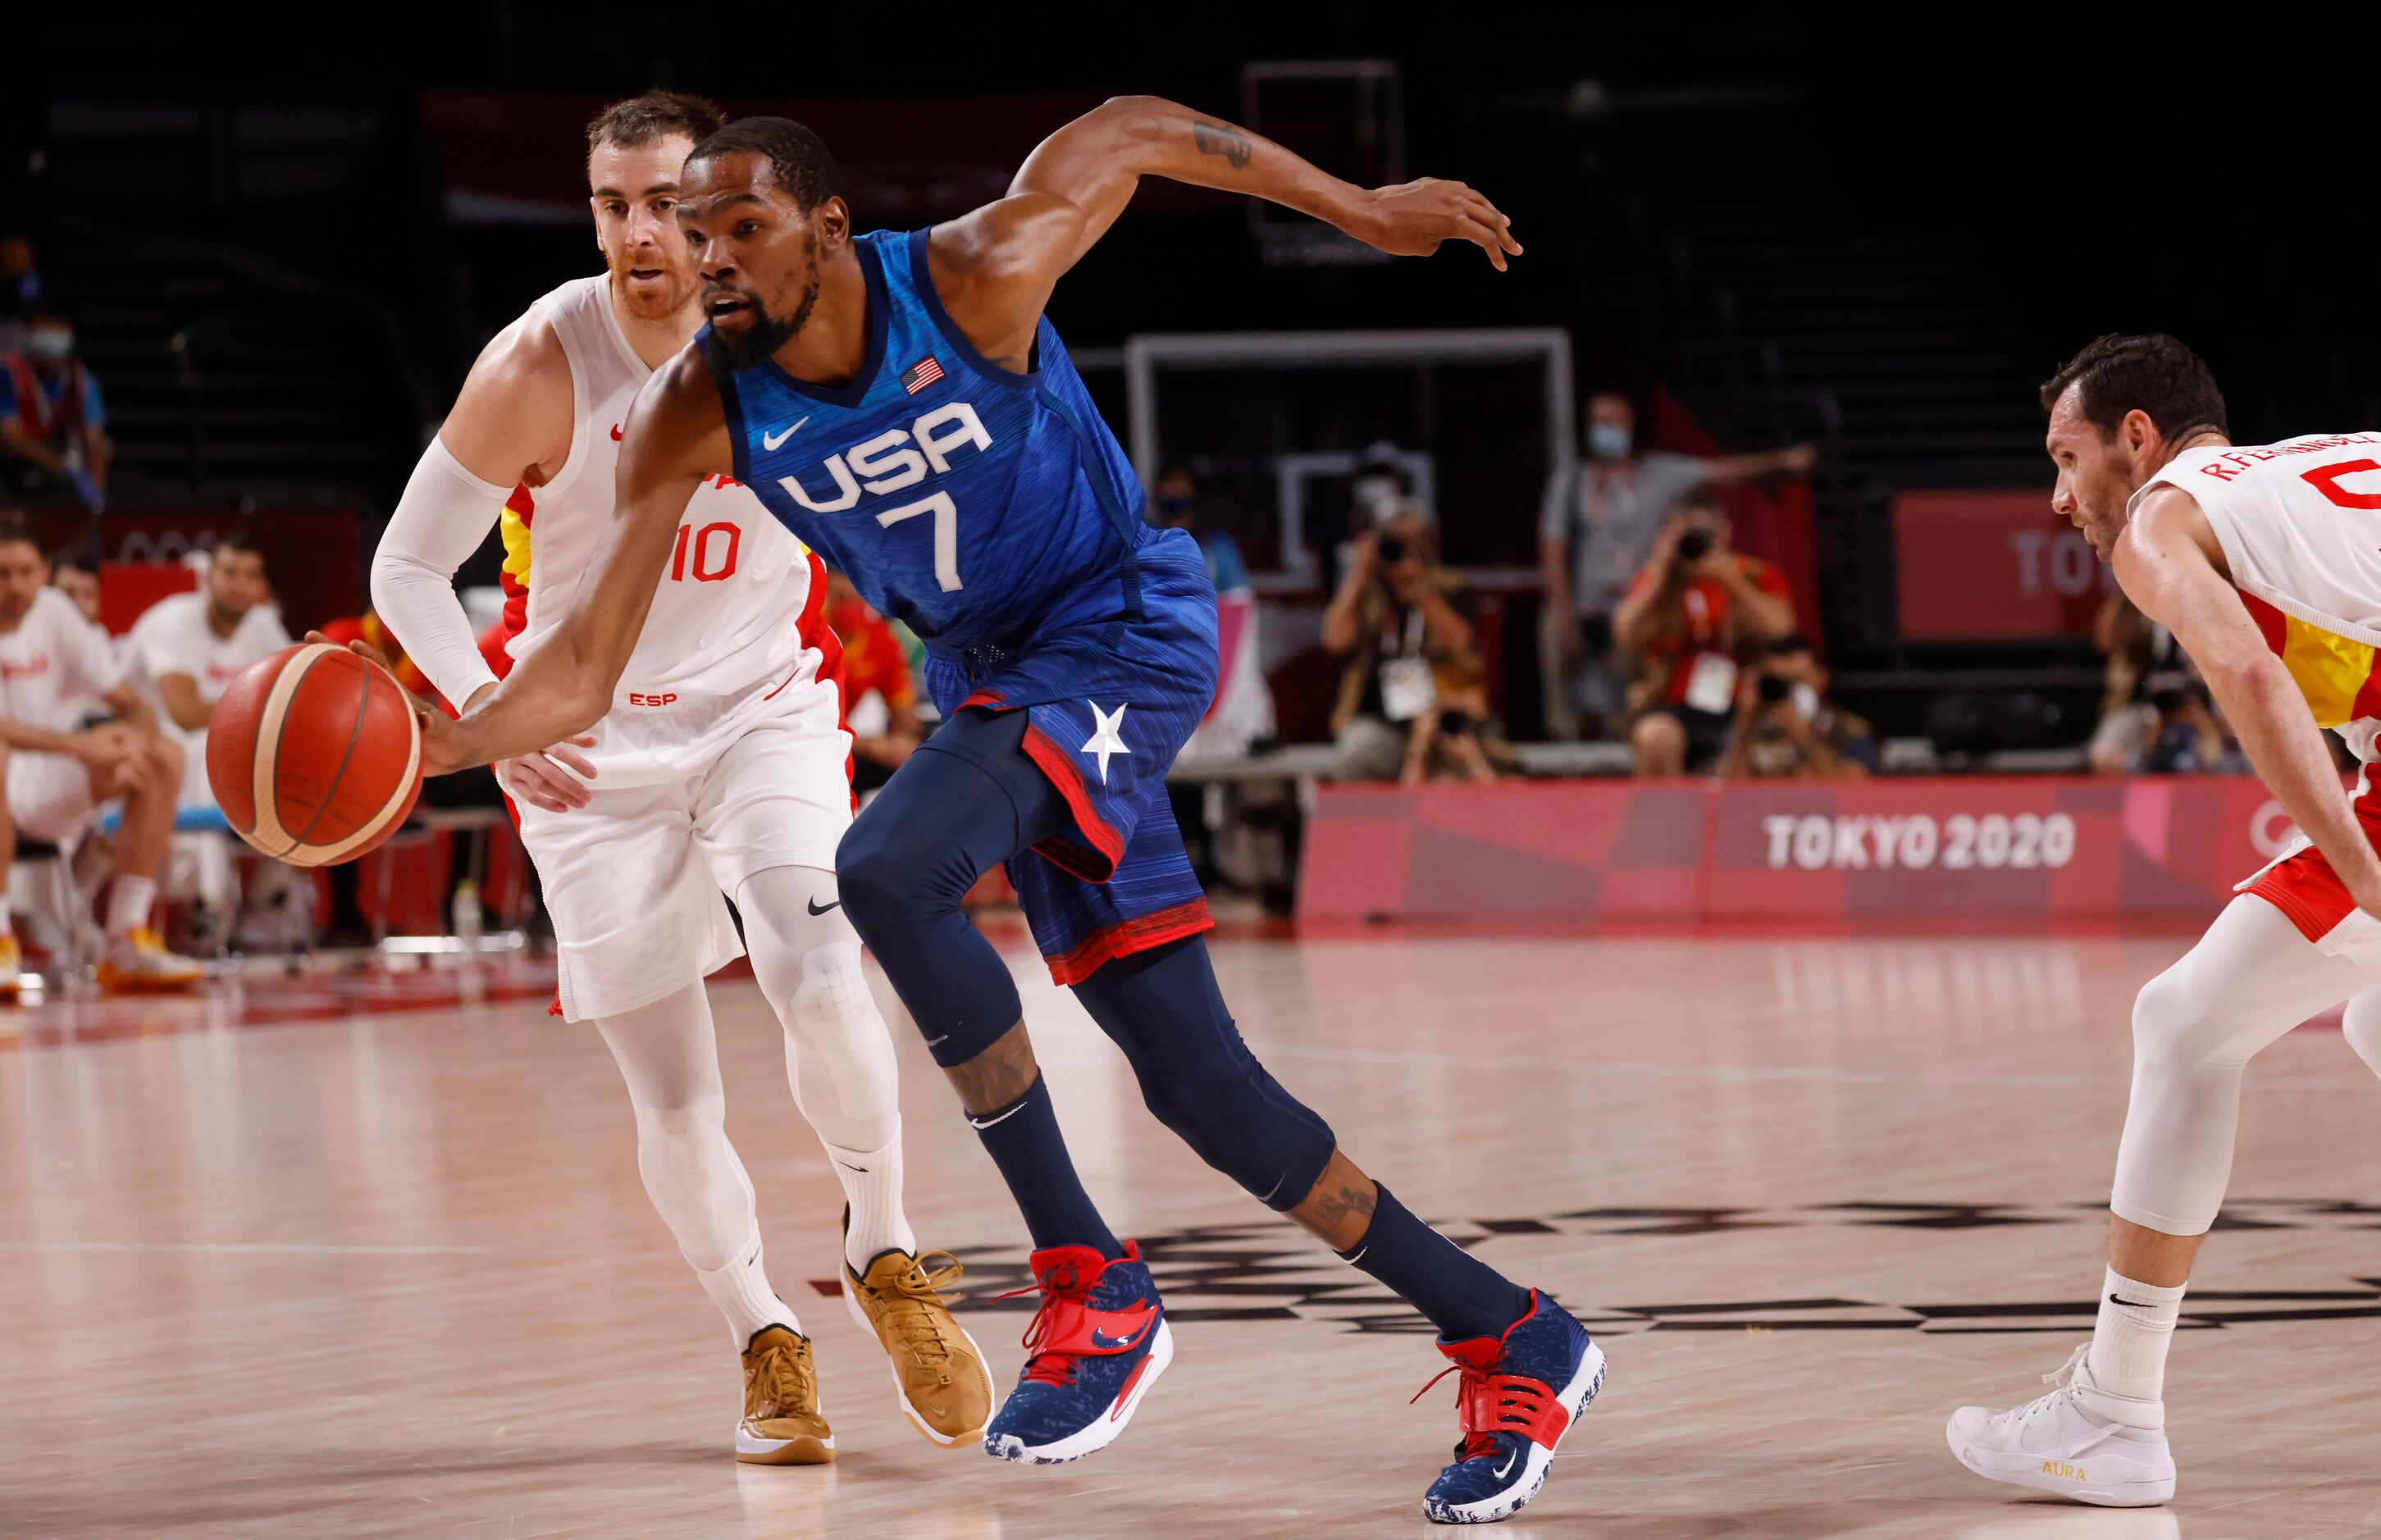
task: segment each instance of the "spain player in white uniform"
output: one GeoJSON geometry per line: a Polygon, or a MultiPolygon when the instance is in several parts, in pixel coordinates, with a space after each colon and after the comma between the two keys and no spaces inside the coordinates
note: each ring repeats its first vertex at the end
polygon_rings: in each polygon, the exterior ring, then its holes
{"type": "Polygon", "coordinates": [[[2108,1260],[2094,1336],[2053,1378],[2054,1390],[2009,1412],[1962,1408],[1947,1429],[1952,1452],[1979,1475],[2091,1503],[2126,1507],[2167,1501],[2177,1478],[2164,1426],[2163,1370],[2193,1259],[2221,1204],[2232,1162],[2242,1073],[2249,1058],[2299,1023],[2345,1001],[2350,1042],[2381,1071],[2381,797],[2369,785],[2381,722],[2381,433],[2314,434],[2256,447],[2230,444],[2224,401],[2203,363],[2172,336],[2102,336],[2045,385],[2048,448],[2058,469],[2054,507],[2084,532],[2128,595],[2186,649],[2257,771],[2304,835],[2294,849],[2247,880],[2194,948],[2142,990],[2134,1009],[2135,1069],[2112,1196],[2108,1260]],[[2321,729],[2334,728],[2368,768],[2352,796],[2343,788],[2321,729]]]}
{"type": "MultiPolygon", "coordinates": [[[[703,977],[742,952],[724,894],[742,916],[755,977],[783,1023],[793,1094],[823,1142],[848,1199],[844,1280],[852,1313],[884,1347],[909,1421],[938,1445],[971,1447],[992,1412],[983,1359],[939,1294],[958,1267],[922,1265],[903,1211],[896,1061],[835,884],[835,850],[851,818],[849,734],[841,728],[821,564],[740,485],[721,476],[696,491],[614,708],[589,735],[497,767],[541,876],[557,935],[561,1013],[597,1025],[619,1063],[637,1112],[640,1166],[649,1194],[742,1348],[747,1396],[737,1458],[758,1463],[814,1463],[833,1457],[806,1336],[764,1274],[752,1185],[724,1131],[724,1094],[703,977]]],[[[618,426],[655,365],[683,348],[702,322],[690,257],[672,217],[679,170],[693,143],[720,125],[719,109],[697,98],[655,92],[609,107],[590,126],[590,198],[607,271],[557,287],[489,344],[414,474],[372,564],[375,609],[446,699],[465,707],[496,686],[452,588],[452,576],[501,518],[515,658],[540,645],[611,530],[618,426]]]]}
{"type": "Polygon", "coordinates": [[[5,886],[19,834],[70,850],[95,826],[99,807],[112,801],[122,806],[106,918],[107,948],[97,968],[97,981],[111,993],[189,988],[204,976],[197,963],[168,951],[150,923],[185,764],[179,747],[160,734],[154,715],[129,684],[104,633],[91,624],[66,593],[48,586],[49,568],[30,528],[15,517],[0,520],[0,996],[16,994],[21,960],[5,886]],[[87,728],[83,717],[95,703],[115,718],[87,728]]]}

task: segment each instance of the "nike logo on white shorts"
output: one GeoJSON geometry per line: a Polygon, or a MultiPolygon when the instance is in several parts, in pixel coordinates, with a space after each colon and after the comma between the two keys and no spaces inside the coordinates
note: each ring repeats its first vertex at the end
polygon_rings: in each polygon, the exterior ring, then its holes
{"type": "Polygon", "coordinates": [[[806,416],[775,435],[764,431],[763,437],[764,451],[775,452],[808,421],[806,416]]]}

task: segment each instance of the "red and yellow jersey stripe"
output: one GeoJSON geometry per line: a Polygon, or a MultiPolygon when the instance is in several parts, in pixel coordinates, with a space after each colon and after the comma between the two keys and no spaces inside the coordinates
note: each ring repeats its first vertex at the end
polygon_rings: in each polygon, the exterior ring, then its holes
{"type": "Polygon", "coordinates": [[[521,634],[526,623],[526,610],[531,569],[531,529],[535,509],[532,495],[527,484],[519,484],[506,503],[499,520],[499,537],[505,554],[499,573],[499,587],[504,597],[503,617],[504,633],[507,641],[521,634]]]}
{"type": "Polygon", "coordinates": [[[2365,717],[2381,716],[2381,649],[2332,632],[2243,591],[2241,599],[2273,653],[2280,658],[2309,705],[2319,727],[2337,727],[2365,717]]]}

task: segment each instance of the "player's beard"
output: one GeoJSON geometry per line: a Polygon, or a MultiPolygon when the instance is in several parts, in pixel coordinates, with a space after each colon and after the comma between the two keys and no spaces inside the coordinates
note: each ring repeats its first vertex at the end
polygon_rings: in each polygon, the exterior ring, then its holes
{"type": "Polygon", "coordinates": [[[754,298],[748,306],[754,319],[749,330],[733,336],[714,330],[713,340],[732,368],[739,372],[757,366],[806,327],[820,293],[820,275],[813,244],[804,273],[800,295],[790,312],[781,317],[774,315],[754,298]]]}

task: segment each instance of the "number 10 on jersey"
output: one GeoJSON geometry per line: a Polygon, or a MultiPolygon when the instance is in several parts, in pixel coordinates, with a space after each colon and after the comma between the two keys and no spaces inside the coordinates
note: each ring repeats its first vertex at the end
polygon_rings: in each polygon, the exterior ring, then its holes
{"type": "Polygon", "coordinates": [[[668,575],[671,581],[719,581],[731,577],[737,569],[740,542],[740,526],[731,521],[717,521],[697,529],[685,523],[678,528],[668,575]]]}

